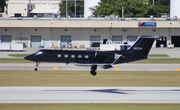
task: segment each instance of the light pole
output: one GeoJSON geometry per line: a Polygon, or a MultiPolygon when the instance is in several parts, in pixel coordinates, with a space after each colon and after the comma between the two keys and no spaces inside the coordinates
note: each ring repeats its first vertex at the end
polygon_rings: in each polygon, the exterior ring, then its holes
{"type": "Polygon", "coordinates": [[[76,0],[75,0],[75,3],[74,4],[75,6],[74,13],[76,19],[76,0]]]}
{"type": "Polygon", "coordinates": [[[66,0],[66,20],[68,17],[68,0],[66,0]]]}
{"type": "Polygon", "coordinates": [[[124,6],[122,6],[122,18],[124,18],[124,6]]]}

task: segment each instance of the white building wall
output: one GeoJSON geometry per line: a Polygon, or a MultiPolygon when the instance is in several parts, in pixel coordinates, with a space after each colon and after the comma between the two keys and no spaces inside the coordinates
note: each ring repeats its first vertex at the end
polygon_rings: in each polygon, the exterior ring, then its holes
{"type": "Polygon", "coordinates": [[[35,4],[35,9],[47,9],[45,10],[50,9],[59,9],[59,5],[57,4],[35,4]]]}
{"type": "Polygon", "coordinates": [[[12,38],[13,42],[18,42],[14,39],[18,38],[16,37],[27,38],[27,41],[22,41],[29,47],[30,47],[30,43],[31,35],[41,35],[42,39],[41,45],[42,44],[43,46],[44,40],[48,40],[49,42],[49,47],[52,47],[52,44],[54,40],[57,40],[58,42],[58,47],[60,47],[60,36],[65,35],[70,35],[73,44],[73,48],[75,46],[80,47],[81,44],[85,46],[85,47],[89,47],[90,41],[90,36],[93,35],[99,35],[101,39],[102,42],[104,38],[105,39],[113,39],[111,38],[114,35],[123,36],[123,40],[127,40],[127,36],[134,35],[132,36],[151,35],[162,35],[167,36],[168,43],[170,40],[171,42],[171,36],[179,36],[180,34],[180,28],[170,28],[172,29],[164,28],[159,28],[155,30],[157,31],[153,31],[153,28],[146,28],[148,29],[141,28],[137,29],[131,28],[126,29],[126,31],[123,30],[125,29],[120,28],[116,28],[111,30],[111,37],[109,32],[110,32],[108,28],[66,28],[36,28],[32,27],[34,28],[0,28],[0,36],[3,35],[12,35],[12,38]]]}
{"type": "Polygon", "coordinates": [[[21,16],[27,16],[28,8],[27,4],[8,4],[8,15],[10,16],[14,16],[15,13],[21,13],[21,16]]]}
{"type": "Polygon", "coordinates": [[[179,12],[180,8],[179,4],[180,6],[180,0],[171,0],[170,3],[170,17],[173,18],[173,16],[178,16],[176,17],[180,18],[180,13],[179,12]]]}
{"type": "Polygon", "coordinates": [[[101,0],[84,0],[84,18],[88,18],[87,17],[92,15],[91,10],[90,12],[90,7],[94,7],[95,6],[99,4],[97,3],[101,0]]]}
{"type": "MultiPolygon", "coordinates": [[[[9,16],[14,16],[14,13],[21,13],[22,16],[27,16],[28,12],[28,8],[29,0],[8,0],[7,3],[8,9],[7,7],[8,15],[9,16]]],[[[38,9],[47,9],[45,10],[52,9],[59,9],[59,6],[60,0],[31,0],[31,3],[34,4],[35,4],[35,8],[38,9]]]]}

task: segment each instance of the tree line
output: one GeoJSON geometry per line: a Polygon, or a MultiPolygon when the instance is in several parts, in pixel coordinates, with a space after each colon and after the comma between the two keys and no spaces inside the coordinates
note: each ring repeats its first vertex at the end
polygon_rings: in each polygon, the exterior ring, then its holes
{"type": "MultiPolygon", "coordinates": [[[[170,13],[170,0],[100,0],[100,2],[95,6],[90,8],[93,17],[103,17],[111,15],[115,15],[121,17],[150,17],[148,16],[153,15],[156,17],[161,17],[159,16],[163,13],[170,13]]],[[[83,1],[79,1],[78,3],[77,1],[77,15],[83,15],[84,13],[84,5],[83,1]]],[[[74,1],[69,1],[68,4],[68,15],[73,16],[74,14],[74,1]]],[[[66,1],[64,1],[60,3],[60,11],[62,16],[65,16],[66,10],[66,1]]]]}
{"type": "Polygon", "coordinates": [[[8,0],[0,0],[0,12],[4,12],[4,8],[6,5],[6,1],[8,0]]]}
{"type": "MultiPolygon", "coordinates": [[[[156,17],[160,17],[160,14],[163,13],[170,13],[170,0],[100,0],[100,2],[95,6],[90,8],[93,17],[103,17],[111,15],[115,15],[121,17],[150,17],[148,16],[153,15],[156,17]]],[[[83,17],[84,13],[84,2],[82,1],[76,1],[76,16],[79,17],[83,17]]],[[[74,1],[68,1],[68,10],[67,12],[69,16],[74,17],[75,15],[75,5],[74,1]]],[[[66,16],[66,1],[64,0],[59,4],[60,8],[61,16],[66,16]]],[[[6,1],[8,0],[0,0],[0,12],[4,12],[4,6],[6,6],[6,1]]]]}
{"type": "Polygon", "coordinates": [[[159,17],[161,13],[169,13],[170,9],[170,0],[154,0],[154,3],[153,0],[100,0],[100,1],[97,6],[93,7],[91,7],[91,10],[93,14],[93,16],[98,17],[102,17],[113,14],[114,15],[116,15],[120,17],[124,16],[125,17],[149,17],[150,15],[154,15],[155,17],[159,17]]]}

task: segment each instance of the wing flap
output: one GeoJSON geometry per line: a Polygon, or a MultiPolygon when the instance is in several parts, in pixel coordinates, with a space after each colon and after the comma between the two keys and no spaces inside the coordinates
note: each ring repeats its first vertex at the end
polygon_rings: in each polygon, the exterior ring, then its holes
{"type": "Polygon", "coordinates": [[[100,66],[109,65],[113,65],[110,63],[70,63],[75,65],[78,66],[90,66],[95,65],[100,66]]]}
{"type": "Polygon", "coordinates": [[[101,66],[104,70],[105,69],[113,68],[113,66],[111,65],[103,65],[101,66]]]}

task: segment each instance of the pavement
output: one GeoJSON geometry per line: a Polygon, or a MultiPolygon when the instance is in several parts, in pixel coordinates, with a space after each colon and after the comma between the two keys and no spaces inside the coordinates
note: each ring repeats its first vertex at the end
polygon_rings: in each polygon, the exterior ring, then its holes
{"type": "MultiPolygon", "coordinates": [[[[122,64],[114,65],[113,68],[107,69],[105,70],[100,67],[98,67],[97,72],[100,71],[180,71],[180,64],[138,64],[124,63],[126,64],[122,64]]],[[[89,70],[90,72],[90,66],[78,66],[78,67],[72,64],[67,65],[63,63],[42,63],[38,66],[38,70],[43,71],[50,71],[55,70],[53,71],[70,70],[80,71],[84,70],[86,71],[89,70]]],[[[10,63],[0,63],[0,70],[34,70],[35,67],[35,63],[16,63],[18,64],[10,63]]]]}
{"type": "Polygon", "coordinates": [[[0,87],[0,103],[52,103],[180,103],[180,87],[37,87],[39,86],[33,87],[25,87],[21,86],[23,87],[0,87]]]}

